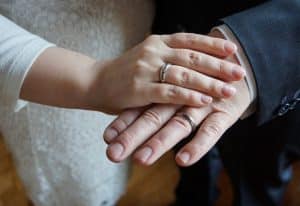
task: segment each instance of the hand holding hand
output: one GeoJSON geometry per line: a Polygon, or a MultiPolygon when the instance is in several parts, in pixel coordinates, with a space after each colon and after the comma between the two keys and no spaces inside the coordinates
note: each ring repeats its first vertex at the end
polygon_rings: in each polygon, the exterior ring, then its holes
{"type": "Polygon", "coordinates": [[[235,46],[231,42],[217,38],[201,35],[193,34],[179,33],[171,35],[153,35],[149,37],[143,42],[120,57],[104,64],[100,63],[96,63],[91,74],[91,85],[89,89],[87,100],[89,101],[90,109],[99,110],[108,113],[117,113],[125,109],[144,106],[153,103],[165,103],[180,104],[192,106],[202,106],[211,103],[212,99],[210,96],[227,98],[232,96],[236,90],[226,82],[239,80],[244,77],[245,72],[239,65],[208,55],[209,54],[220,57],[224,57],[232,54],[235,50],[235,46]],[[159,78],[160,68],[166,63],[172,64],[167,70],[165,82],[161,83],[159,78]]]}
{"type": "MultiPolygon", "coordinates": [[[[249,91],[244,80],[231,84],[236,87],[238,91],[236,95],[228,99],[215,99],[212,104],[201,108],[191,107],[182,107],[178,105],[155,105],[147,110],[138,109],[127,111],[120,116],[109,126],[104,135],[105,140],[109,143],[107,154],[112,161],[118,162],[123,160],[134,152],[134,158],[144,165],[149,165],[155,162],[158,158],[175,145],[190,134],[192,128],[189,122],[179,114],[183,113],[191,117],[196,125],[201,125],[193,139],[179,151],[176,157],[177,163],[182,166],[188,166],[194,163],[210,150],[212,146],[216,143],[225,131],[240,118],[241,114],[246,110],[250,103],[249,91]]],[[[232,57],[230,60],[237,62],[232,57]]]]}

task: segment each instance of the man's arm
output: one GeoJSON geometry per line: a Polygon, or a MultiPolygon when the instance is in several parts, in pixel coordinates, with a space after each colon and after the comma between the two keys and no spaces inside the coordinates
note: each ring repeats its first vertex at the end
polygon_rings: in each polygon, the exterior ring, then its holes
{"type": "Polygon", "coordinates": [[[258,102],[256,115],[257,115],[259,125],[264,123],[278,116],[284,115],[288,110],[292,110],[300,100],[300,57],[299,59],[300,51],[300,1],[296,0],[273,0],[250,9],[222,19],[222,22],[226,24],[231,30],[239,41],[251,65],[256,81],[258,95],[257,98],[258,102]]]}

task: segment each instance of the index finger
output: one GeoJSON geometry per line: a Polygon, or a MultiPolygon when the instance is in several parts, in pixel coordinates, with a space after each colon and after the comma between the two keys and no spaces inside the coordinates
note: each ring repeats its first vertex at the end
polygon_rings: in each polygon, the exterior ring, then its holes
{"type": "Polygon", "coordinates": [[[123,160],[129,156],[133,151],[143,143],[163,126],[175,113],[181,106],[177,105],[171,105],[167,104],[163,105],[159,104],[161,105],[156,105],[147,110],[139,116],[140,117],[126,129],[117,137],[113,141],[107,148],[107,155],[109,159],[115,162],[119,162],[123,160]]]}
{"type": "Polygon", "coordinates": [[[104,139],[107,144],[108,142],[108,144],[113,141],[113,139],[117,137],[117,136],[131,125],[146,108],[144,106],[143,108],[139,108],[127,110],[123,112],[112,122],[110,124],[105,130],[103,136],[104,139]]]}

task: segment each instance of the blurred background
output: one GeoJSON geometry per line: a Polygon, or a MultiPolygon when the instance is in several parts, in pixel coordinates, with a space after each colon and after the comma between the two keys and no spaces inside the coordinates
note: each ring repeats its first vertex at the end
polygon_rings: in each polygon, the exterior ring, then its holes
{"type": "MultiPolygon", "coordinates": [[[[136,165],[133,166],[132,174],[128,186],[127,191],[117,206],[167,206],[174,201],[174,192],[175,186],[178,180],[178,172],[175,165],[173,153],[171,151],[157,162],[157,163],[150,167],[143,167],[136,165]]],[[[2,136],[0,134],[0,206],[34,206],[26,196],[25,192],[14,167],[11,156],[4,143],[2,136]]],[[[294,164],[294,177],[288,188],[285,198],[285,206],[300,206],[300,163],[294,164]]],[[[223,171],[219,179],[219,186],[221,190],[221,195],[218,200],[216,206],[231,206],[232,194],[229,180],[223,171]]]]}

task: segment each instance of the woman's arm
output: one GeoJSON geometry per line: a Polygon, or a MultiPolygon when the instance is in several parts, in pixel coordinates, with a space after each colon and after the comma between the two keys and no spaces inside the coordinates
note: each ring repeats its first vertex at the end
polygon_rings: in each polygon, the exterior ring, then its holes
{"type": "Polygon", "coordinates": [[[242,46],[252,68],[255,77],[257,88],[257,110],[256,115],[258,126],[266,123],[285,114],[289,111],[295,109],[300,100],[300,61],[299,57],[300,51],[300,42],[299,44],[300,29],[299,25],[300,19],[300,0],[278,0],[276,1],[268,1],[255,7],[240,12],[227,17],[222,20],[231,30],[242,46]]]}
{"type": "Polygon", "coordinates": [[[117,58],[106,62],[100,62],[78,53],[59,48],[49,48],[36,60],[27,76],[21,91],[21,98],[31,101],[49,105],[71,108],[91,109],[108,113],[117,113],[124,109],[144,106],[153,103],[166,103],[181,104],[193,106],[202,106],[210,103],[212,99],[208,95],[220,97],[231,97],[234,93],[232,86],[213,77],[231,81],[241,79],[245,72],[238,66],[198,51],[199,50],[225,56],[228,51],[225,47],[226,42],[216,38],[192,34],[177,34],[162,36],[150,36],[146,40],[117,58]],[[166,82],[159,82],[160,67],[166,62],[171,64],[166,75],[166,82]]]}
{"type": "Polygon", "coordinates": [[[88,103],[85,97],[88,91],[89,83],[91,80],[91,74],[93,66],[96,61],[89,57],[82,54],[61,48],[53,47],[44,51],[37,59],[32,66],[24,82],[20,93],[20,97],[25,100],[42,104],[55,106],[69,108],[89,108],[88,103]]]}
{"type": "Polygon", "coordinates": [[[241,79],[245,73],[241,67],[213,56],[225,57],[235,51],[234,45],[228,41],[201,35],[193,34],[153,35],[118,58],[104,62],[100,62],[79,53],[56,47],[48,48],[51,44],[27,32],[3,17],[1,23],[2,31],[7,37],[0,40],[2,52],[11,63],[1,67],[3,81],[2,90],[8,87],[12,94],[1,93],[2,99],[9,99],[9,95],[14,97],[8,102],[12,105],[19,99],[19,93],[22,99],[48,105],[70,108],[88,109],[110,113],[116,113],[128,108],[145,106],[154,103],[165,103],[180,104],[192,106],[202,106],[210,103],[212,99],[209,95],[216,97],[231,97],[235,92],[234,88],[226,81],[236,81],[241,79]],[[165,82],[160,82],[160,68],[166,63],[171,64],[166,74],[165,82]],[[32,50],[36,39],[46,44],[38,50],[32,50]],[[12,45],[18,43],[19,47],[11,46],[5,49],[9,41],[12,45]],[[23,36],[27,36],[31,40],[23,41],[23,36]],[[13,32],[6,31],[7,27],[11,27],[13,32]],[[11,55],[11,52],[16,50],[17,55],[11,55]],[[30,55],[24,61],[21,57],[30,55]]]}
{"type": "Polygon", "coordinates": [[[10,107],[13,109],[20,109],[20,107],[25,105],[19,100],[20,89],[27,73],[31,67],[35,59],[46,49],[54,45],[37,36],[34,35],[26,31],[12,22],[6,18],[0,15],[0,107],[10,107]]]}

